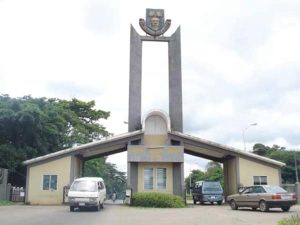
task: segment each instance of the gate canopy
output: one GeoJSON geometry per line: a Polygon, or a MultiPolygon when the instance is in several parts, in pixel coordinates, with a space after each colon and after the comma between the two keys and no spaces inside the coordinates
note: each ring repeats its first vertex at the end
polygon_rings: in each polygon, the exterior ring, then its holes
{"type": "Polygon", "coordinates": [[[141,140],[143,135],[143,131],[136,131],[123,134],[105,138],[101,140],[85,144],[59,151],[25,161],[23,163],[24,165],[28,165],[45,161],[49,160],[53,160],[62,157],[75,155],[80,157],[84,160],[87,160],[100,157],[106,156],[117,153],[122,152],[127,150],[128,143],[137,141],[141,140]]]}
{"type": "MultiPolygon", "coordinates": [[[[277,167],[281,167],[285,165],[284,163],[241,150],[231,147],[213,142],[193,136],[174,131],[169,131],[168,135],[171,145],[179,145],[184,147],[184,152],[192,155],[222,163],[228,159],[236,157],[242,157],[265,163],[277,167]]],[[[48,154],[43,156],[24,161],[24,165],[29,165],[47,160],[51,160],[70,155],[75,155],[80,157],[84,160],[87,160],[99,157],[107,156],[113,154],[126,151],[129,144],[141,143],[144,135],[144,131],[140,130],[111,137],[108,137],[102,140],[89,143],[48,154]]]]}

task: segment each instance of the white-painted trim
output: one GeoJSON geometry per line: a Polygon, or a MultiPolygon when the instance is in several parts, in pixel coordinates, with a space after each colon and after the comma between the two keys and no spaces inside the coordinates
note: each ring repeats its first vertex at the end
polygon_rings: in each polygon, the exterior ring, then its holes
{"type": "Polygon", "coordinates": [[[162,117],[165,121],[167,125],[167,131],[170,132],[171,130],[171,124],[169,115],[164,111],[163,110],[155,109],[153,110],[151,110],[146,113],[143,118],[142,123],[142,131],[145,131],[145,123],[148,117],[156,115],[162,117]]]}
{"type": "Polygon", "coordinates": [[[254,177],[259,177],[260,184],[258,185],[268,185],[268,176],[264,175],[253,175],[252,178],[252,184],[255,185],[254,182],[254,177]],[[261,184],[261,177],[266,177],[267,179],[267,184],[261,184]]]}
{"type": "Polygon", "coordinates": [[[58,175],[56,174],[42,174],[42,176],[41,181],[42,179],[41,186],[41,190],[44,192],[54,192],[58,191],[58,186],[59,188],[58,181],[58,175]],[[44,190],[43,187],[44,179],[43,181],[44,176],[50,176],[49,185],[49,190],[44,190]],[[56,189],[50,189],[51,181],[51,176],[57,176],[56,189]]]}

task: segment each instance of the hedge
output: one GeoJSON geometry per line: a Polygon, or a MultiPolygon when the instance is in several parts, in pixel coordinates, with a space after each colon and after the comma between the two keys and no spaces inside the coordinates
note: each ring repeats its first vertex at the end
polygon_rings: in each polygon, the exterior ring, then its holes
{"type": "Polygon", "coordinates": [[[185,207],[184,201],[181,197],[170,194],[165,193],[151,192],[140,192],[138,193],[134,193],[132,197],[132,206],[146,207],[161,208],[181,208],[185,207]]]}

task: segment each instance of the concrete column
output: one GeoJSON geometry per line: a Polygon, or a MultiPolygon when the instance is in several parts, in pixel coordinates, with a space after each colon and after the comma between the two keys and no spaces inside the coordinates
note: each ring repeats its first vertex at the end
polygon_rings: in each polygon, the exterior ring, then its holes
{"type": "Polygon", "coordinates": [[[74,172],[75,168],[74,170],[75,159],[76,161],[75,156],[72,155],[71,158],[70,173],[70,178],[69,185],[71,185],[74,180],[75,174],[74,176],[74,172]]]}
{"type": "Polygon", "coordinates": [[[182,196],[183,198],[184,194],[184,174],[183,163],[173,163],[173,194],[175,195],[182,196]]]}
{"type": "Polygon", "coordinates": [[[29,198],[29,195],[28,197],[29,193],[29,186],[30,172],[30,168],[28,164],[27,167],[26,179],[25,194],[25,203],[27,203],[29,198]]]}
{"type": "Polygon", "coordinates": [[[138,163],[136,162],[128,162],[127,169],[127,186],[128,188],[132,188],[133,193],[138,191],[138,163]]]}
{"type": "Polygon", "coordinates": [[[8,199],[7,198],[7,193],[8,189],[7,187],[8,173],[8,169],[0,168],[0,169],[2,173],[1,172],[0,188],[0,199],[10,200],[8,199]]]}
{"type": "Polygon", "coordinates": [[[142,42],[141,37],[136,31],[131,24],[130,41],[130,70],[129,93],[129,105],[128,130],[129,132],[141,129],[141,100],[142,94],[141,90],[142,84],[142,42]]]}
{"type": "Polygon", "coordinates": [[[169,43],[169,100],[169,112],[171,120],[171,129],[176,131],[183,132],[182,98],[182,87],[181,56],[181,39],[180,26],[176,31],[171,37],[169,43]]]}
{"type": "Polygon", "coordinates": [[[299,183],[295,183],[295,192],[297,196],[297,203],[300,204],[300,183],[298,182],[299,183]]]}
{"type": "Polygon", "coordinates": [[[224,184],[224,194],[225,200],[226,202],[226,198],[229,194],[229,176],[228,165],[228,161],[225,161],[223,164],[223,168],[224,184]]]}

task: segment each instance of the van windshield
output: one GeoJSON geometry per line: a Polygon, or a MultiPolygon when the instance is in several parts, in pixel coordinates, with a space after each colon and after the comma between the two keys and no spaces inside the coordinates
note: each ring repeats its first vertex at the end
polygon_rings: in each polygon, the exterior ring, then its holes
{"type": "Polygon", "coordinates": [[[204,182],[203,185],[203,190],[212,192],[212,191],[221,192],[223,191],[221,186],[219,182],[204,182]]]}
{"type": "Polygon", "coordinates": [[[94,181],[75,181],[72,185],[70,189],[71,191],[88,192],[93,192],[97,191],[97,183],[94,181]]]}

